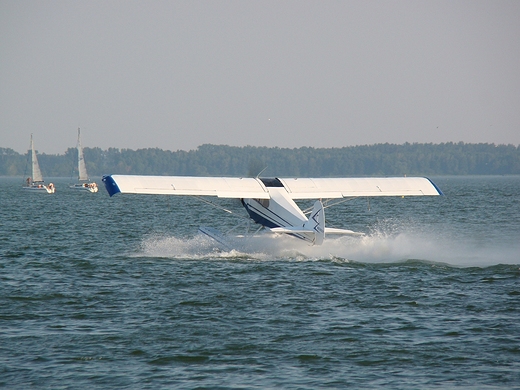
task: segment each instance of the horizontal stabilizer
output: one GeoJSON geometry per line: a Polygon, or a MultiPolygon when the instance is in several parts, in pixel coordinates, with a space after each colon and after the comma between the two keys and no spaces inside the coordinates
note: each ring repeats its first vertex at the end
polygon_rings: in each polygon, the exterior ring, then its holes
{"type": "Polygon", "coordinates": [[[278,227],[274,228],[268,228],[267,230],[274,233],[281,233],[292,234],[299,233],[303,234],[304,233],[313,233],[315,232],[311,229],[307,229],[300,227],[278,227]]]}
{"type": "Polygon", "coordinates": [[[344,229],[332,228],[326,227],[325,230],[325,234],[327,235],[331,234],[338,235],[343,235],[360,236],[364,236],[365,234],[360,232],[356,232],[351,230],[344,229]]]}
{"type": "MultiPolygon", "coordinates": [[[[314,231],[310,229],[306,229],[299,227],[279,227],[275,228],[269,228],[268,231],[275,233],[284,233],[288,234],[301,233],[313,233],[314,231]]],[[[338,235],[343,235],[362,236],[366,234],[360,232],[356,232],[351,230],[334,228],[325,227],[325,234],[338,235]]]]}

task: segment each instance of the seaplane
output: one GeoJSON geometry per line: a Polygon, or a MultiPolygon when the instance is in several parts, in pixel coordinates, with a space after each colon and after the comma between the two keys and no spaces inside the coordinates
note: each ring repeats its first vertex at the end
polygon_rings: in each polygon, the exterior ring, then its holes
{"type": "MultiPolygon", "coordinates": [[[[311,178],[209,177],[114,175],[104,175],[102,180],[110,196],[118,194],[142,194],[192,196],[204,198],[211,197],[239,199],[251,220],[258,225],[257,232],[263,230],[269,233],[289,235],[304,241],[311,245],[322,245],[326,235],[364,235],[351,230],[335,228],[325,226],[325,208],[341,202],[361,197],[389,197],[428,196],[444,195],[441,190],[429,179],[424,177],[311,178]],[[294,201],[304,199],[315,200],[312,209],[306,213],[294,201]]],[[[225,236],[216,229],[208,227],[200,227],[199,232],[226,246],[225,236]]]]}

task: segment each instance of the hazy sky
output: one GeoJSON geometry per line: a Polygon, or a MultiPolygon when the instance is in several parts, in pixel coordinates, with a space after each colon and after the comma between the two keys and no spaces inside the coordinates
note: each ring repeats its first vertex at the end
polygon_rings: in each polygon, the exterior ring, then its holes
{"type": "Polygon", "coordinates": [[[32,132],[39,152],[60,153],[76,145],[77,127],[81,127],[84,147],[192,149],[204,143],[288,147],[338,147],[364,144],[418,142],[484,142],[520,145],[520,1],[437,0],[423,1],[120,1],[0,0],[0,146],[26,152],[32,132]]]}

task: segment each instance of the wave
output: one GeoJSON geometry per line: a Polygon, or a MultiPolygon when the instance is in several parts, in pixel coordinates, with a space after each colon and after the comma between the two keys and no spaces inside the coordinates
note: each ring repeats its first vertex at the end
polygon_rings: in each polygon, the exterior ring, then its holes
{"type": "Polygon", "coordinates": [[[471,239],[462,239],[446,234],[416,231],[412,228],[407,231],[399,231],[393,226],[378,227],[362,237],[334,236],[327,237],[322,246],[313,246],[289,236],[281,235],[262,234],[251,236],[226,237],[230,249],[224,248],[215,241],[202,235],[189,238],[172,236],[153,235],[143,238],[139,250],[132,255],[151,257],[186,259],[231,259],[274,260],[311,261],[327,259],[337,261],[369,263],[392,263],[413,260],[418,260],[464,267],[481,266],[479,267],[501,264],[520,264],[520,244],[514,241],[507,244],[495,242],[477,242],[471,239]]]}

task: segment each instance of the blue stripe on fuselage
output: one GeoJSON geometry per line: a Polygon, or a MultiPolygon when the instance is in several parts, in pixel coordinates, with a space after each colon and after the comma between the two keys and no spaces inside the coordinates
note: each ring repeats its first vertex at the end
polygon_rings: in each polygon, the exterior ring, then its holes
{"type": "Polygon", "coordinates": [[[256,208],[251,205],[244,202],[244,206],[250,217],[257,223],[269,228],[282,227],[274,221],[268,218],[268,216],[260,210],[256,208]]]}

